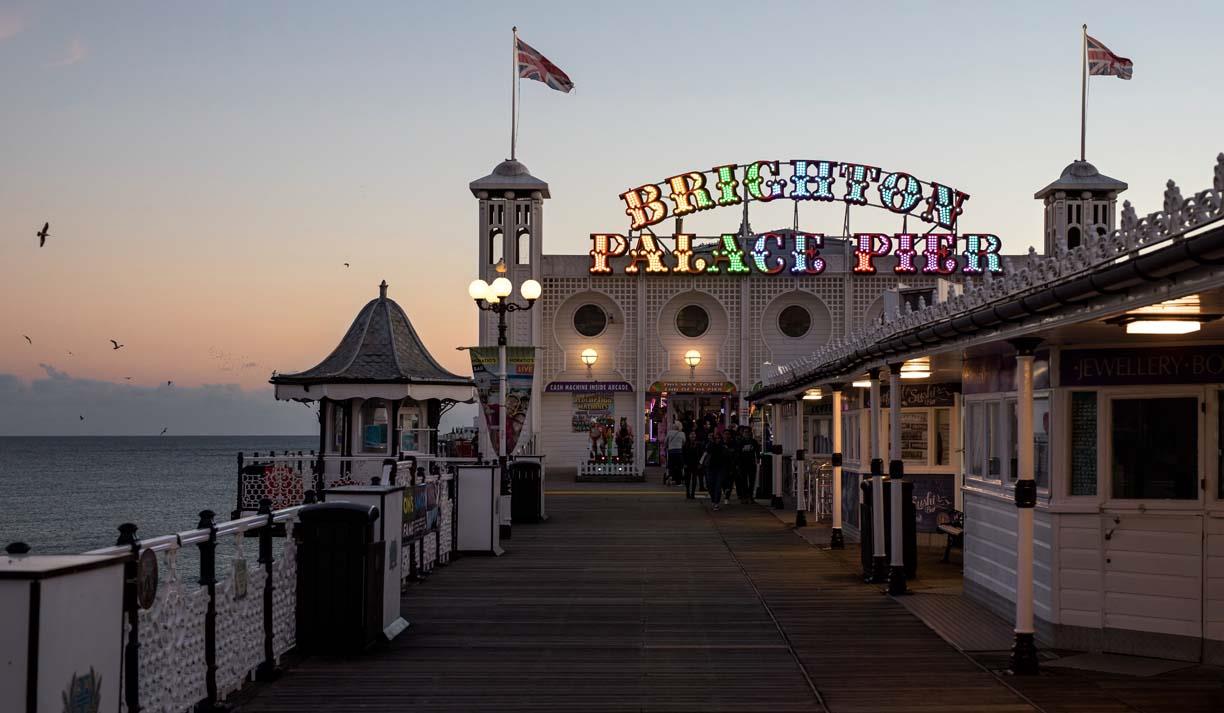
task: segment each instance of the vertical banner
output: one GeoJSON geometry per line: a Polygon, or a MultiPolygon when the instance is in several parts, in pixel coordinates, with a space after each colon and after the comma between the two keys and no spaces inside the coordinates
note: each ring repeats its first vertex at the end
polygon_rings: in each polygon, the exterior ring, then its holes
{"type": "MultiPolygon", "coordinates": [[[[505,348],[506,358],[507,390],[504,403],[507,427],[506,454],[512,453],[522,437],[525,426],[530,435],[529,421],[535,361],[535,347],[510,347],[505,348]]],[[[469,352],[481,410],[487,426],[494,453],[501,456],[502,401],[500,390],[498,346],[469,348],[469,352]]]]}

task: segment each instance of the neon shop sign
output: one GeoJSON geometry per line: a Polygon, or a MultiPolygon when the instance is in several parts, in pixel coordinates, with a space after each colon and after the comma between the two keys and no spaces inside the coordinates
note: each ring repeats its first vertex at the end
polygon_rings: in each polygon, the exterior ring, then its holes
{"type": "Polygon", "coordinates": [[[824,246],[824,234],[795,232],[756,235],[744,245],[736,234],[722,234],[713,248],[694,255],[692,234],[675,233],[673,250],[664,252],[658,236],[644,230],[670,217],[678,218],[701,211],[787,198],[795,202],[844,202],[848,207],[867,205],[916,218],[933,226],[928,233],[857,233],[850,237],[854,246],[852,273],[866,275],[876,274],[875,259],[889,254],[897,257],[894,273],[931,275],[1001,273],[1000,239],[992,234],[955,234],[957,220],[969,195],[948,185],[920,180],[905,172],[890,172],[870,165],[818,160],[758,161],[742,166],[730,163],[705,172],[691,171],[622,192],[631,231],[643,231],[635,238],[609,233],[592,233],[590,274],[611,274],[611,258],[629,258],[622,270],[628,274],[775,274],[812,275],[823,273],[827,263],[820,253],[824,246]],[[923,257],[921,268],[916,262],[919,252],[923,257]]]}

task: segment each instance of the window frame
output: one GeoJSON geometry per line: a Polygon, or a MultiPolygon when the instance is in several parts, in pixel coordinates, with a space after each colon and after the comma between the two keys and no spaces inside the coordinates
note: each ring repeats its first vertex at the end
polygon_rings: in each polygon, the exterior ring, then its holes
{"type": "Polygon", "coordinates": [[[1106,509],[1128,510],[1151,509],[1169,511],[1202,511],[1208,504],[1207,496],[1211,486],[1205,406],[1210,400],[1207,395],[1214,388],[1189,385],[1161,385],[1158,391],[1150,387],[1123,387],[1098,390],[1098,446],[1098,473],[1097,496],[1106,509]],[[1196,449],[1197,474],[1196,497],[1192,499],[1114,498],[1113,445],[1113,400],[1156,399],[1160,398],[1194,398],[1197,404],[1196,449]],[[1203,480],[1207,480],[1207,487],[1203,488],[1203,480]]]}

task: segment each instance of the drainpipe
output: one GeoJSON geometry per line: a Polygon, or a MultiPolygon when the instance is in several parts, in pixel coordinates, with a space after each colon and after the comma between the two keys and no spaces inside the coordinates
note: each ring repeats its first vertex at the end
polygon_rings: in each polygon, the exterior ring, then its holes
{"type": "Polygon", "coordinates": [[[871,571],[864,574],[867,582],[880,583],[887,581],[887,563],[883,514],[883,462],[880,456],[879,436],[880,432],[881,389],[879,368],[869,369],[870,385],[870,416],[869,420],[870,456],[870,468],[872,480],[872,536],[873,554],[871,571]]]}
{"type": "Polygon", "coordinates": [[[1038,660],[1034,637],[1033,592],[1033,563],[1034,513],[1036,502],[1036,486],[1034,478],[1033,447],[1033,365],[1035,348],[1042,341],[1036,337],[1010,340],[1017,352],[1016,359],[1019,384],[1017,396],[1018,418],[1018,474],[1015,490],[1015,502],[1017,509],[1016,613],[1015,636],[1010,661],[1012,673],[1020,675],[1035,675],[1038,671],[1038,660]]]}
{"type": "Polygon", "coordinates": [[[842,529],[842,383],[833,383],[829,385],[832,392],[832,411],[833,415],[832,432],[832,493],[832,519],[830,549],[844,549],[844,541],[842,529]]]}
{"type": "Polygon", "coordinates": [[[903,491],[904,473],[901,449],[901,396],[900,373],[902,364],[898,362],[889,364],[890,405],[889,411],[890,437],[889,485],[891,512],[891,556],[888,574],[888,591],[890,595],[902,595],[907,593],[904,560],[904,523],[903,491]]]}

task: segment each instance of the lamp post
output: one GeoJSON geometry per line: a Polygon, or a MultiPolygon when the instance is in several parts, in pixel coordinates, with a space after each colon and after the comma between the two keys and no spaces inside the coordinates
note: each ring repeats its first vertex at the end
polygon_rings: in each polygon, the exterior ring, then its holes
{"type": "Polygon", "coordinates": [[[497,446],[501,476],[504,482],[506,472],[509,419],[505,408],[507,395],[506,338],[506,315],[511,312],[531,310],[542,293],[541,285],[535,279],[527,279],[520,287],[520,294],[526,301],[526,306],[506,300],[513,292],[513,283],[505,276],[506,268],[504,261],[497,264],[496,269],[499,275],[491,284],[479,279],[469,284],[468,293],[480,310],[494,312],[498,317],[498,370],[499,384],[498,413],[500,436],[497,446]]]}

